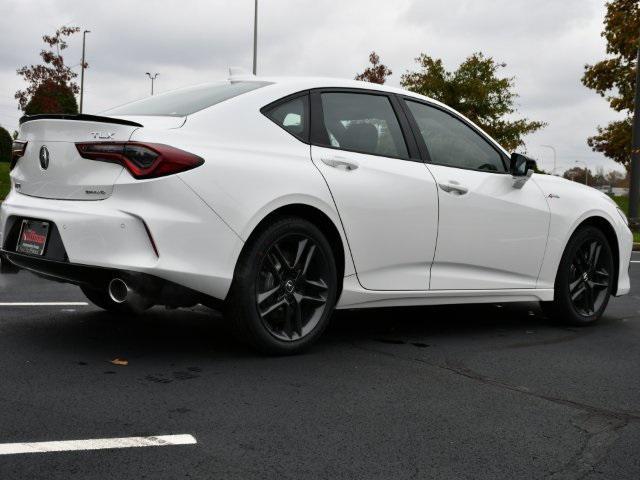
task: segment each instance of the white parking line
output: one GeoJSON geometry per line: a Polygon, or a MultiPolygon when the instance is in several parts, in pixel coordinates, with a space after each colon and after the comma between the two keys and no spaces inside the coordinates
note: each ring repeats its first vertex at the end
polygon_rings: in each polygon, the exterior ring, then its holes
{"type": "Polygon", "coordinates": [[[99,439],[59,441],[24,443],[14,443],[0,444],[0,455],[20,454],[29,453],[40,453],[70,451],[78,451],[127,448],[152,447],[180,445],[197,444],[197,440],[192,435],[186,434],[181,434],[177,435],[173,435],[142,437],[109,438],[99,439]]]}
{"type": "Polygon", "coordinates": [[[640,261],[636,260],[631,260],[630,263],[640,263],[640,261]]]}
{"type": "Polygon", "coordinates": [[[3,306],[87,306],[90,305],[86,302],[0,302],[0,307],[3,306]]]}

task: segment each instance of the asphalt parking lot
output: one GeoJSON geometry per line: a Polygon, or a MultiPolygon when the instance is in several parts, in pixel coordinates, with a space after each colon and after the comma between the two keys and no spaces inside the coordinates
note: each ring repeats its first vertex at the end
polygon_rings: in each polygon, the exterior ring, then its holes
{"type": "Polygon", "coordinates": [[[156,308],[141,318],[114,318],[90,305],[65,304],[86,301],[77,287],[47,282],[27,273],[0,276],[0,479],[259,478],[356,478],[379,479],[426,478],[518,478],[585,479],[640,478],[640,262],[632,265],[632,294],[613,300],[602,322],[590,328],[568,328],[549,323],[534,304],[388,309],[338,313],[323,340],[307,355],[285,358],[257,357],[230,337],[222,318],[203,308],[174,311],[156,308]],[[135,448],[37,453],[2,453],[3,445],[39,442],[153,436],[191,434],[196,443],[135,448]],[[126,360],[127,365],[113,365],[115,358],[126,360]],[[63,302],[51,306],[37,302],[63,302]]]}

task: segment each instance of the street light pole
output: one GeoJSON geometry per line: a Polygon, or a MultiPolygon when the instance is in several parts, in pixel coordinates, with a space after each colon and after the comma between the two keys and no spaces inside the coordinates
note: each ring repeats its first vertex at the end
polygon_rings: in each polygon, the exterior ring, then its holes
{"type": "Polygon", "coordinates": [[[157,77],[160,74],[156,72],[154,75],[150,75],[152,74],[148,72],[146,72],[146,75],[150,78],[151,82],[151,96],[155,95],[154,94],[154,82],[157,77]]]}
{"type": "Polygon", "coordinates": [[[551,173],[552,175],[555,174],[555,171],[557,167],[557,155],[555,147],[551,145],[541,145],[541,147],[543,147],[551,149],[553,153],[553,169],[551,173]]]}
{"type": "Polygon", "coordinates": [[[589,186],[588,185],[588,178],[589,170],[587,165],[586,162],[578,160],[574,163],[580,163],[584,164],[585,168],[585,185],[589,186]]]}
{"type": "Polygon", "coordinates": [[[633,224],[637,223],[640,198],[640,45],[637,52],[636,71],[636,77],[634,111],[632,133],[632,146],[631,159],[630,177],[629,208],[628,215],[633,224]]]}
{"type": "Polygon", "coordinates": [[[80,115],[83,111],[83,96],[84,84],[85,60],[85,54],[86,34],[91,32],[88,30],[84,30],[83,33],[82,54],[81,67],[81,77],[80,94],[79,111],[80,115]]]}
{"type": "Polygon", "coordinates": [[[255,0],[254,17],[254,25],[253,48],[253,74],[256,75],[257,71],[257,33],[258,25],[257,27],[258,21],[258,0],[255,0]]]}

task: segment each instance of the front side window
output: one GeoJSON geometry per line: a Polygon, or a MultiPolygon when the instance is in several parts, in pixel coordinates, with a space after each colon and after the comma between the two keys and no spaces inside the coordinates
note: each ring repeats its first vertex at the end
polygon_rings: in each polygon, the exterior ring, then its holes
{"type": "Polygon", "coordinates": [[[413,101],[406,100],[407,105],[417,123],[422,137],[427,147],[432,163],[459,168],[497,172],[505,172],[506,170],[502,157],[483,137],[459,119],[437,108],[413,101]]]}
{"type": "Polygon", "coordinates": [[[304,95],[282,103],[265,111],[264,114],[275,123],[286,131],[304,142],[308,142],[308,97],[304,95]]]}
{"type": "Polygon", "coordinates": [[[387,96],[356,93],[331,93],[321,93],[321,98],[326,136],[324,143],[328,146],[362,153],[401,158],[408,158],[407,147],[399,123],[389,100],[387,96]]]}

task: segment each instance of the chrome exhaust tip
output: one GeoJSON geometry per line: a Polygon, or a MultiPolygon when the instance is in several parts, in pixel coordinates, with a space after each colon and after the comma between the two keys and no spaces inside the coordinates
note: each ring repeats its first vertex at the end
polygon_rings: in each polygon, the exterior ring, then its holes
{"type": "Polygon", "coordinates": [[[135,288],[121,278],[115,277],[108,283],[108,294],[110,299],[115,303],[119,305],[125,305],[132,311],[136,313],[142,313],[153,305],[153,299],[141,293],[136,286],[135,288]]]}
{"type": "Polygon", "coordinates": [[[118,304],[122,304],[126,302],[132,290],[125,281],[119,278],[114,278],[109,282],[108,289],[108,293],[111,300],[118,304]]]}

